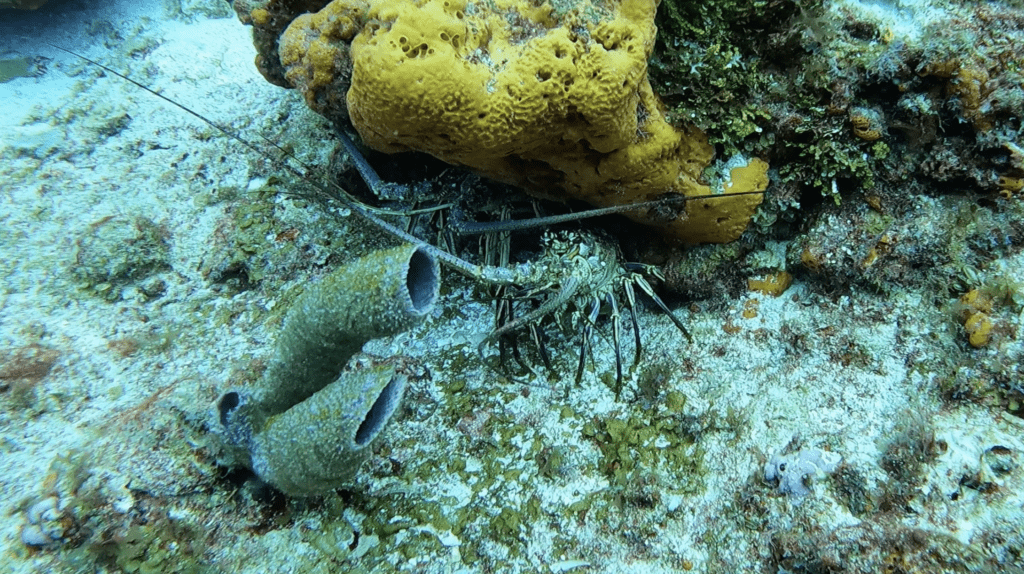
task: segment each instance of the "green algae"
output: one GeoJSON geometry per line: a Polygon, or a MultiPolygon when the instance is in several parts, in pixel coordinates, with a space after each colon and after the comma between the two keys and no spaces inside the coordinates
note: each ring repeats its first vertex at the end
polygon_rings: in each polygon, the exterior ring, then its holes
{"type": "Polygon", "coordinates": [[[70,270],[72,274],[88,291],[109,301],[119,300],[122,296],[122,289],[158,271],[169,267],[169,231],[162,226],[143,216],[128,217],[110,216],[96,222],[77,238],[75,255],[70,270]]]}
{"type": "Polygon", "coordinates": [[[599,470],[608,477],[612,485],[622,487],[637,482],[641,476],[660,475],[673,484],[675,490],[692,494],[702,490],[701,472],[702,466],[699,456],[699,450],[693,449],[694,443],[693,439],[680,431],[679,421],[670,416],[635,414],[624,420],[613,418],[586,423],[582,430],[583,436],[596,442],[602,454],[599,470]]]}

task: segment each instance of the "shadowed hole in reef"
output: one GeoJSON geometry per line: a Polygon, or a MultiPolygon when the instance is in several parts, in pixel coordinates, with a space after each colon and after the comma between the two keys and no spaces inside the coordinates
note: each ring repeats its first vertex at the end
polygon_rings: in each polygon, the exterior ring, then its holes
{"type": "Polygon", "coordinates": [[[223,426],[227,426],[228,422],[227,418],[230,412],[234,410],[239,405],[240,401],[239,396],[237,392],[227,392],[218,403],[219,419],[223,426]]]}

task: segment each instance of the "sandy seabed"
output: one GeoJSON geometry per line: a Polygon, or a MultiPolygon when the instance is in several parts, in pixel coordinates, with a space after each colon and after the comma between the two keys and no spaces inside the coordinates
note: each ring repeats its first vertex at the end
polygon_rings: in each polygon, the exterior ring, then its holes
{"type": "MultiPolygon", "coordinates": [[[[577,388],[571,378],[517,383],[481,365],[475,350],[491,323],[491,308],[467,280],[447,274],[443,300],[434,317],[413,331],[368,345],[367,353],[415,359],[430,376],[415,382],[387,440],[350,489],[315,500],[256,499],[212,463],[212,402],[229,387],[249,381],[270,356],[283,305],[339,257],[371,249],[381,239],[364,222],[266,190],[292,181],[269,162],[182,111],[48,44],[76,49],[226,126],[284,143],[309,164],[327,164],[333,144],[329,131],[294,93],[267,84],[255,69],[249,33],[223,2],[115,2],[101,8],[53,5],[48,12],[14,16],[0,25],[2,58],[31,57],[36,75],[0,83],[0,389],[0,551],[11,572],[67,571],[378,572],[773,572],[783,563],[810,573],[893,566],[894,571],[961,571],[973,563],[1005,572],[1023,571],[1024,441],[1022,420],[994,408],[941,402],[932,365],[965,346],[956,317],[931,305],[924,292],[822,294],[799,280],[780,298],[750,292],[739,298],[678,311],[695,337],[690,346],[665,316],[645,308],[640,317],[647,352],[617,402],[607,383],[612,361],[608,335],[596,338],[597,357],[577,388]],[[788,495],[764,480],[764,464],[787,447],[790,454],[821,449],[843,459],[836,471],[816,474],[803,497],[788,495]],[[902,478],[885,456],[900,439],[926,459],[902,478]],[[267,257],[278,274],[258,280],[233,276],[239,257],[267,257]],[[907,483],[906,508],[874,509],[900,479],[907,483]],[[33,523],[54,541],[43,547],[27,546],[22,535],[33,523]],[[251,249],[241,241],[257,212],[262,228],[251,249]],[[831,556],[846,569],[828,569],[831,556]]],[[[1003,313],[999,340],[977,354],[1019,356],[1021,318],[1003,313]]],[[[1024,281],[1019,255],[996,263],[1005,273],[1024,281]]],[[[575,344],[566,341],[557,368],[573,373],[575,344]]]]}

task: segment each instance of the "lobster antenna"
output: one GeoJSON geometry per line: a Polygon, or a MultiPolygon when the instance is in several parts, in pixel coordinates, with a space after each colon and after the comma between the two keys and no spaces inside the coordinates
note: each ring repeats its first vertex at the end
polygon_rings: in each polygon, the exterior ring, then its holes
{"type": "MultiPolygon", "coordinates": [[[[49,42],[43,43],[80,59],[126,81],[194,117],[231,138],[246,148],[306,182],[328,198],[335,199],[382,230],[401,240],[421,246],[449,267],[472,278],[481,279],[492,283],[509,285],[517,282],[517,274],[512,270],[501,267],[475,265],[429,243],[382,219],[378,214],[409,215],[371,207],[359,201],[334,182],[329,188],[311,175],[315,170],[301,161],[292,153],[264,135],[257,134],[262,140],[280,152],[287,161],[275,158],[228,126],[221,124],[166,96],[140,82],[101,63],[69,49],[49,42]],[[300,170],[289,161],[301,166],[300,170]]],[[[454,222],[455,231],[460,234],[494,233],[528,229],[605,215],[655,207],[673,203],[741,195],[763,194],[762,190],[707,196],[675,196],[659,200],[601,208],[580,212],[522,220],[476,223],[456,218],[454,222]]],[[[338,128],[334,131],[348,153],[367,186],[376,194],[389,191],[399,191],[407,186],[384,182],[347,135],[338,128]]]]}
{"type": "Polygon", "coordinates": [[[763,191],[748,191],[724,194],[699,196],[689,196],[675,195],[649,201],[598,208],[577,212],[520,220],[511,220],[488,222],[468,221],[462,218],[460,212],[454,211],[451,224],[455,232],[461,235],[466,235],[520,231],[595,217],[643,209],[648,209],[687,203],[691,201],[695,201],[745,195],[763,194],[763,191]]]}
{"type": "MultiPolygon", "coordinates": [[[[220,124],[143,84],[103,64],[64,47],[46,42],[50,46],[79,58],[136,86],[141,89],[182,110],[233,139],[258,155],[267,159],[313,186],[327,197],[336,198],[354,212],[396,238],[422,247],[448,266],[468,276],[500,284],[515,284],[516,274],[505,268],[487,268],[473,264],[416,237],[379,217],[370,207],[356,200],[339,186],[342,196],[335,195],[324,185],[316,181],[310,174],[313,170],[304,164],[287,150],[263,135],[258,136],[278,150],[287,158],[302,166],[301,170],[284,161],[279,161],[231,128],[220,124]]],[[[361,174],[372,190],[374,181],[380,185],[380,179],[362,156],[348,137],[338,131],[343,144],[355,160],[361,174]]]]}

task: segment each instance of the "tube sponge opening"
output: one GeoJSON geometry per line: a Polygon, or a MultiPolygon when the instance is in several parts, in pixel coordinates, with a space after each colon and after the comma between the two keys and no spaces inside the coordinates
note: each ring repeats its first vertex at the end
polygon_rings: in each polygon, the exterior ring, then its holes
{"type": "Polygon", "coordinates": [[[406,377],[396,375],[385,387],[371,407],[364,419],[357,429],[354,441],[357,446],[364,446],[374,439],[386,425],[397,408],[404,393],[406,377]]]}
{"type": "Polygon", "coordinates": [[[387,362],[343,373],[338,379],[306,400],[281,414],[271,417],[263,430],[253,436],[250,450],[251,467],[260,479],[288,495],[297,496],[319,495],[352,483],[360,466],[372,453],[374,446],[383,436],[384,429],[398,408],[406,386],[406,376],[396,371],[395,366],[387,362]]]}
{"type": "Polygon", "coordinates": [[[416,249],[412,254],[409,261],[406,285],[413,307],[417,312],[424,314],[429,313],[439,292],[439,284],[438,267],[434,258],[421,247],[416,249]]]}

